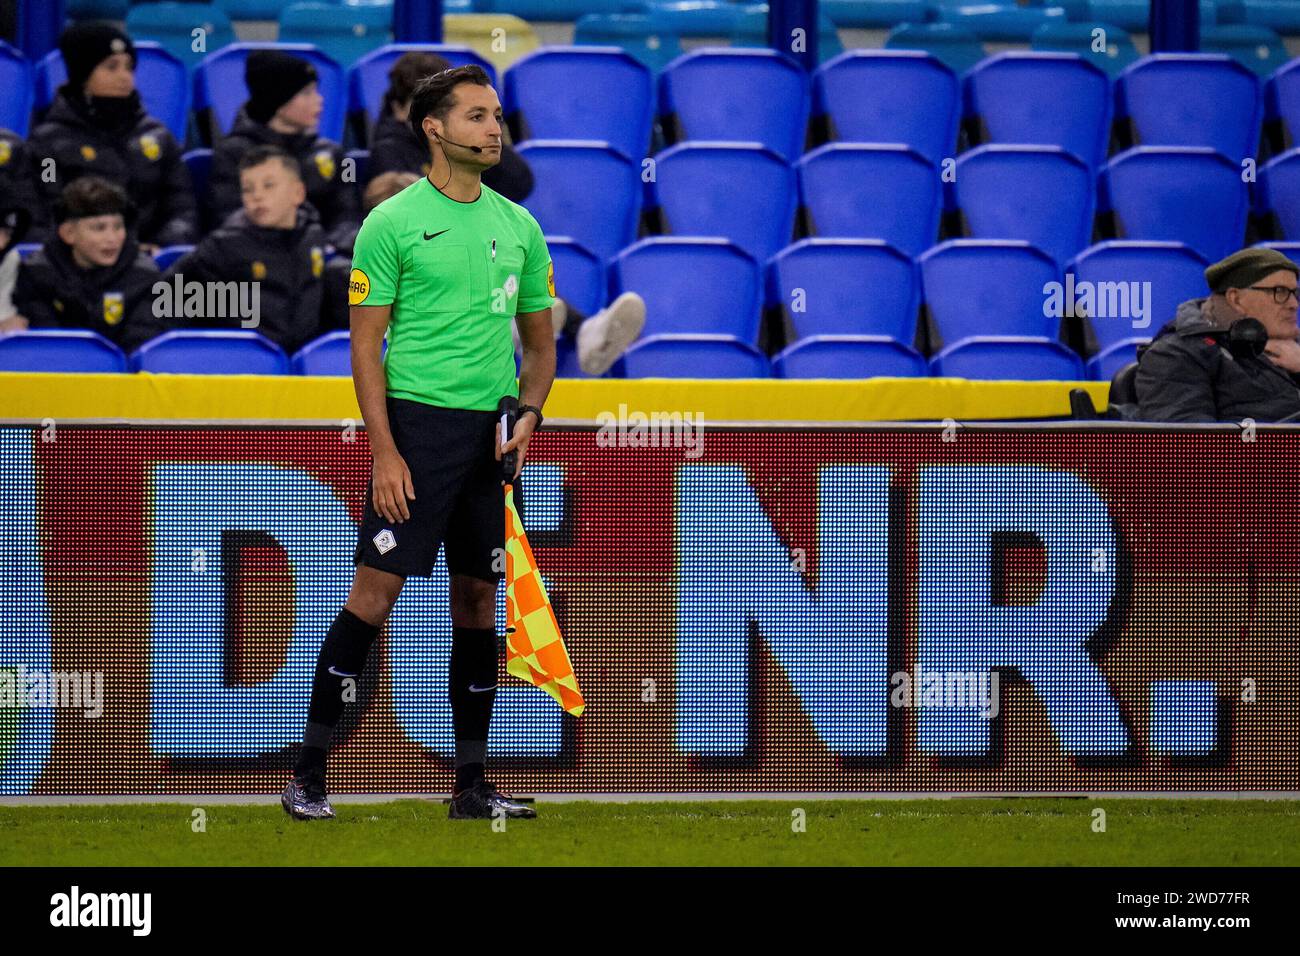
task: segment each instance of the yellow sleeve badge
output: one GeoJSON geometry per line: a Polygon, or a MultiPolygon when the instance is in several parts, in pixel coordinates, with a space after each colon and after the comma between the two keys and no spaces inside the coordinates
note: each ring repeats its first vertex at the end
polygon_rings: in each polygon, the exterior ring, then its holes
{"type": "Polygon", "coordinates": [[[548,291],[551,296],[555,298],[554,268],[553,261],[549,264],[548,271],[548,291]]]}
{"type": "Polygon", "coordinates": [[[351,272],[348,285],[349,305],[361,305],[368,296],[370,289],[370,281],[362,269],[353,268],[351,272]]]}

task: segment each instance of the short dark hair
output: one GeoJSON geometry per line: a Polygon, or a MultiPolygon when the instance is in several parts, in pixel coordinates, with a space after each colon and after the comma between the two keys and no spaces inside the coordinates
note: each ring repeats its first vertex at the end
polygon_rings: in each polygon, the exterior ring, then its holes
{"type": "Polygon", "coordinates": [[[299,180],[303,179],[301,167],[298,161],[294,156],[278,146],[270,145],[258,145],[247,150],[241,157],[238,164],[238,171],[242,172],[256,167],[268,162],[277,160],[299,180]]]}
{"type": "Polygon", "coordinates": [[[450,62],[437,54],[421,51],[409,51],[397,59],[388,74],[389,84],[384,96],[384,109],[390,109],[394,103],[404,103],[411,99],[418,84],[424,78],[452,68],[450,62]]]}
{"type": "Polygon", "coordinates": [[[107,215],[121,215],[126,218],[130,209],[130,202],[126,193],[119,185],[97,176],[87,175],[76,179],[63,190],[57,203],[56,218],[59,223],[71,220],[107,215]]]}
{"type": "Polygon", "coordinates": [[[471,64],[443,71],[420,80],[414,89],[408,121],[411,129],[422,144],[428,141],[423,129],[423,120],[430,115],[444,121],[453,103],[452,92],[455,86],[467,82],[482,86],[490,86],[490,78],[480,66],[471,64]]]}

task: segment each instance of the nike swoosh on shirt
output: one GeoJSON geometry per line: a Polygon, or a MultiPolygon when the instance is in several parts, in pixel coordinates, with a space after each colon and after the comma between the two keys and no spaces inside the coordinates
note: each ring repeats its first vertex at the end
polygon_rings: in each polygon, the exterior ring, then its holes
{"type": "Polygon", "coordinates": [[[445,229],[439,232],[430,234],[431,233],[425,232],[423,235],[424,240],[428,241],[450,230],[445,229]]]}
{"type": "Polygon", "coordinates": [[[487,687],[478,687],[471,683],[468,688],[470,692],[486,692],[495,689],[496,685],[492,685],[487,687]]]}

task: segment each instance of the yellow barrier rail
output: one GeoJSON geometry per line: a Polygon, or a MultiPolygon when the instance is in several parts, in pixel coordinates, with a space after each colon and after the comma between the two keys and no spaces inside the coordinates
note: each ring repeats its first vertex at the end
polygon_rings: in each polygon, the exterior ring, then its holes
{"type": "MultiPolygon", "coordinates": [[[[1068,392],[1074,387],[1086,387],[1099,410],[1106,407],[1108,383],[977,381],[953,378],[878,378],[861,380],[557,379],[546,405],[547,420],[596,421],[602,413],[618,416],[620,404],[629,412],[694,412],[713,422],[802,422],[994,420],[1069,416],[1068,392]]],[[[360,417],[351,378],[235,375],[32,373],[0,373],[0,419],[204,420],[339,420],[360,417]]]]}

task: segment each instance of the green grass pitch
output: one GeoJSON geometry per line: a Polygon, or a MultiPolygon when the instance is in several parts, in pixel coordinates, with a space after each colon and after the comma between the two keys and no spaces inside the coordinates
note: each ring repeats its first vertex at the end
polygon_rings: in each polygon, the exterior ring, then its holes
{"type": "Polygon", "coordinates": [[[930,800],[746,800],[637,803],[539,802],[537,820],[507,821],[503,831],[494,830],[491,821],[449,821],[442,802],[413,799],[337,806],[334,821],[297,822],[270,805],[213,805],[205,807],[204,832],[195,832],[195,804],[0,806],[0,865],[118,866],[451,865],[1283,865],[1300,865],[1300,804],[1294,801],[1027,798],[930,800]],[[1105,832],[1095,831],[1095,808],[1105,810],[1105,832]]]}

